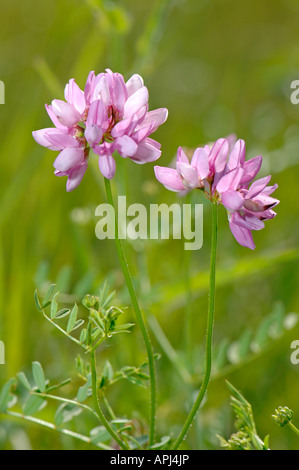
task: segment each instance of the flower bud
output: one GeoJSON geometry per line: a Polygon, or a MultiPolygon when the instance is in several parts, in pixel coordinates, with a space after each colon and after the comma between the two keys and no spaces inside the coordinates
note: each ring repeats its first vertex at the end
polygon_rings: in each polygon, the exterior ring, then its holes
{"type": "Polygon", "coordinates": [[[272,417],[274,421],[277,425],[282,427],[286,425],[292,420],[293,416],[293,411],[286,407],[279,406],[278,409],[275,410],[275,413],[272,417]]]}

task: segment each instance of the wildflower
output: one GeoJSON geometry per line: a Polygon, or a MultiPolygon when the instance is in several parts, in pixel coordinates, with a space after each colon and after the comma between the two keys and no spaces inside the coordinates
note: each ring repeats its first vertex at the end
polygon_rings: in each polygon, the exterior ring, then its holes
{"type": "Polygon", "coordinates": [[[275,414],[272,415],[272,417],[274,421],[277,425],[282,427],[286,425],[292,421],[293,417],[293,411],[287,407],[285,406],[286,407],[279,406],[278,409],[275,410],[275,414]]]}
{"type": "MultiPolygon", "coordinates": [[[[71,79],[65,88],[65,101],[59,100],[53,100],[51,105],[46,105],[47,112],[55,127],[38,130],[33,132],[33,136],[37,143],[52,150],[60,152],[54,163],[55,173],[56,176],[67,176],[67,191],[71,191],[79,185],[87,169],[89,150],[84,134],[84,129],[81,124],[85,120],[88,110],[88,101],[84,93],[76,83],[74,79],[71,79]]],[[[88,91],[88,80],[86,87],[88,91]]]]}
{"type": "Polygon", "coordinates": [[[232,233],[240,245],[247,247],[251,249],[255,249],[255,245],[253,241],[252,231],[256,230],[260,230],[264,228],[264,221],[274,218],[276,214],[272,209],[280,202],[270,196],[277,188],[277,185],[267,186],[270,181],[271,176],[264,177],[252,182],[259,171],[262,163],[262,157],[259,156],[245,162],[245,142],[239,139],[236,143],[229,157],[226,168],[226,172],[220,179],[216,185],[215,190],[216,196],[221,203],[225,206],[228,212],[229,224],[232,233]]]}
{"type": "Polygon", "coordinates": [[[51,105],[46,105],[46,109],[55,127],[38,130],[33,132],[33,137],[39,144],[52,150],[60,152],[54,163],[55,176],[68,176],[67,191],[71,191],[79,185],[87,169],[89,155],[91,147],[99,157],[99,169],[106,178],[111,179],[115,173],[116,165],[112,154],[116,151],[124,158],[128,157],[137,163],[145,163],[157,160],[161,154],[161,145],[149,137],[167,118],[168,110],[164,108],[148,112],[148,91],[139,75],[135,74],[125,83],[122,75],[108,71],[96,75],[90,72],[83,92],[72,78],[65,88],[65,100],[53,100],[51,105]]]}
{"type": "Polygon", "coordinates": [[[155,166],[154,169],[156,177],[167,189],[178,192],[181,191],[195,189],[202,189],[206,192],[211,183],[221,175],[225,167],[229,151],[229,143],[224,139],[219,139],[211,148],[207,145],[202,148],[197,148],[194,153],[190,163],[188,157],[180,146],[177,152],[177,156],[176,169],[173,169],[165,167],[155,166]]]}
{"type": "Polygon", "coordinates": [[[251,231],[264,229],[264,221],[271,219],[277,215],[272,209],[280,202],[270,196],[276,189],[278,185],[268,186],[271,176],[259,179],[253,182],[261,167],[262,157],[258,156],[247,161],[245,160],[246,154],[245,142],[240,139],[233,144],[226,139],[218,139],[213,146],[206,146],[196,149],[190,162],[180,146],[177,155],[176,169],[156,166],[154,167],[156,177],[167,189],[178,192],[189,191],[193,189],[201,189],[207,198],[213,202],[220,203],[227,209],[230,229],[238,243],[251,249],[255,248],[251,231]]]}
{"type": "Polygon", "coordinates": [[[130,159],[139,164],[156,161],[161,155],[161,145],[149,137],[158,127],[166,121],[168,113],[167,109],[163,108],[148,112],[148,103],[149,95],[141,77],[135,73],[125,84],[123,76],[108,69],[106,73],[100,74],[93,92],[93,101],[91,105],[86,123],[85,137],[94,151],[99,157],[99,166],[101,171],[106,178],[111,179],[114,175],[116,166],[113,154],[116,150],[121,157],[130,159]]]}

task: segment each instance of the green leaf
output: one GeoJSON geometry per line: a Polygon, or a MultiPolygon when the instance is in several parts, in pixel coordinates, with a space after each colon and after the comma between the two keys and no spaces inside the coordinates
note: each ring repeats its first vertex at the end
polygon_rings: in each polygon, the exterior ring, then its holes
{"type": "Polygon", "coordinates": [[[51,298],[52,294],[56,287],[56,284],[51,284],[51,285],[48,290],[43,300],[43,305],[42,303],[43,308],[44,308],[48,305],[51,298]]]}
{"type": "Polygon", "coordinates": [[[87,378],[87,382],[83,386],[79,388],[77,395],[77,398],[78,402],[82,403],[83,402],[90,396],[90,389],[92,381],[91,374],[89,374],[87,378]]]}
{"type": "Polygon", "coordinates": [[[79,340],[81,344],[85,343],[87,336],[87,330],[84,328],[81,332],[79,340]]]}
{"type": "Polygon", "coordinates": [[[79,375],[84,376],[86,375],[85,365],[83,360],[82,359],[80,355],[79,354],[76,358],[76,370],[79,375]]]}
{"type": "Polygon", "coordinates": [[[111,438],[110,434],[106,429],[104,426],[99,426],[91,430],[90,435],[91,441],[94,445],[95,444],[103,442],[108,442],[111,438]]]}
{"type": "Polygon", "coordinates": [[[58,287],[58,289],[62,292],[69,292],[70,285],[71,283],[72,271],[72,267],[67,265],[64,265],[60,270],[56,279],[56,283],[58,287]]]}
{"type": "Polygon", "coordinates": [[[56,317],[58,309],[58,305],[56,301],[57,298],[59,294],[59,292],[57,292],[54,296],[51,303],[51,308],[50,317],[52,320],[56,317]]]}
{"type": "Polygon", "coordinates": [[[261,323],[255,335],[252,345],[254,352],[258,352],[259,351],[265,346],[269,339],[269,333],[271,326],[273,322],[273,315],[271,314],[266,316],[261,323]]]}
{"type": "Polygon", "coordinates": [[[92,330],[91,339],[91,343],[94,343],[99,337],[103,336],[103,331],[100,329],[96,328],[92,330]]]}
{"type": "Polygon", "coordinates": [[[170,436],[163,436],[160,442],[155,444],[150,447],[151,450],[165,449],[167,445],[168,444],[169,444],[171,440],[170,436]]]}
{"type": "Polygon", "coordinates": [[[70,313],[70,309],[64,308],[60,310],[56,313],[55,319],[61,319],[69,315],[70,313]]]}
{"type": "Polygon", "coordinates": [[[17,376],[19,380],[28,391],[31,391],[31,386],[26,376],[23,372],[21,372],[17,374],[17,376]]]}
{"type": "Polygon", "coordinates": [[[139,372],[135,375],[138,375],[136,376],[144,380],[149,380],[150,378],[151,377],[147,374],[142,372],[139,372]]]}
{"type": "Polygon", "coordinates": [[[30,395],[28,399],[24,405],[23,410],[24,415],[28,415],[30,416],[41,410],[45,405],[46,407],[46,403],[45,399],[39,396],[34,395],[30,395]]]}
{"type": "Polygon", "coordinates": [[[82,408],[74,404],[63,403],[63,404],[59,406],[55,414],[54,420],[57,427],[58,426],[59,426],[70,421],[75,417],[82,413],[82,408]]]}
{"type": "Polygon", "coordinates": [[[238,400],[246,407],[250,406],[249,402],[244,398],[240,391],[235,388],[235,387],[227,380],[225,381],[229,389],[235,398],[238,400]]]}
{"type": "Polygon", "coordinates": [[[10,399],[10,392],[11,386],[15,383],[15,379],[13,378],[12,377],[2,388],[0,394],[0,412],[5,412],[10,399]]]}
{"type": "Polygon", "coordinates": [[[130,424],[131,426],[132,422],[132,421],[128,419],[116,418],[118,419],[115,419],[109,422],[112,424],[119,425],[126,425],[130,424]]]}
{"type": "Polygon", "coordinates": [[[38,297],[38,294],[37,289],[34,294],[35,303],[38,310],[38,311],[42,312],[42,308],[38,297]]]}
{"type": "Polygon", "coordinates": [[[214,356],[214,366],[217,371],[221,370],[223,368],[227,361],[227,353],[229,345],[229,342],[227,338],[225,338],[220,342],[215,351],[214,356]]]}
{"type": "Polygon", "coordinates": [[[55,384],[49,387],[47,387],[47,393],[49,393],[55,390],[57,390],[61,388],[70,383],[72,379],[70,378],[67,379],[57,384],[55,384]]]}
{"type": "Polygon", "coordinates": [[[244,359],[248,354],[250,352],[250,348],[252,337],[252,331],[248,329],[246,329],[241,336],[238,341],[238,355],[240,360],[244,359]]]}
{"type": "Polygon", "coordinates": [[[268,450],[269,448],[269,435],[267,435],[264,440],[264,446],[265,450],[268,450]]]}
{"type": "Polygon", "coordinates": [[[122,332],[131,328],[136,325],[132,323],[125,323],[127,324],[118,325],[120,326],[115,326],[113,331],[118,332],[122,332]]]}
{"type": "Polygon", "coordinates": [[[111,363],[107,360],[105,363],[103,370],[103,375],[106,379],[111,380],[113,379],[114,373],[111,363]]]}
{"type": "Polygon", "coordinates": [[[80,319],[76,321],[74,326],[72,330],[73,331],[77,330],[79,328],[84,324],[84,320],[82,319],[80,319]]]}
{"type": "Polygon", "coordinates": [[[115,294],[115,291],[111,292],[102,302],[101,305],[104,309],[108,304],[109,306],[110,301],[111,301],[115,294]]]}
{"type": "Polygon", "coordinates": [[[100,382],[100,388],[102,388],[106,386],[108,382],[109,382],[113,379],[114,375],[114,372],[110,362],[107,360],[105,363],[103,370],[102,376],[100,382]]]}
{"type": "Polygon", "coordinates": [[[78,312],[78,308],[77,304],[75,304],[71,312],[68,322],[66,331],[68,332],[66,333],[71,333],[76,323],[77,319],[78,312]]]}
{"type": "Polygon", "coordinates": [[[46,391],[46,384],[45,375],[42,367],[40,363],[36,361],[37,362],[33,362],[32,367],[32,372],[34,381],[39,391],[43,393],[46,391]]]}

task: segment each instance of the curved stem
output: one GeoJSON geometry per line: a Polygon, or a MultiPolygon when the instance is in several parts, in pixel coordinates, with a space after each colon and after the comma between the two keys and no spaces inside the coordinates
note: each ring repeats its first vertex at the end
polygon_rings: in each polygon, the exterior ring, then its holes
{"type": "Polygon", "coordinates": [[[215,286],[216,264],[217,240],[217,223],[218,207],[216,202],[213,203],[212,222],[212,241],[210,267],[210,287],[209,296],[206,343],[206,365],[204,378],[196,400],[188,416],[181,432],[175,442],[173,449],[178,449],[182,441],[185,437],[194,418],[202,402],[208,387],[210,379],[212,366],[212,347],[213,325],[214,318],[215,296],[215,286]]]}
{"type": "MultiPolygon", "coordinates": [[[[116,420],[117,418],[107,398],[103,392],[102,399],[105,405],[107,411],[110,416],[111,420],[116,420]]],[[[122,438],[128,449],[130,448],[130,447],[125,436],[124,437],[124,433],[122,433],[122,438]]],[[[119,429],[120,426],[118,424],[117,428],[119,429]]]]}
{"type": "MultiPolygon", "coordinates": [[[[185,344],[184,344],[187,355],[187,360],[193,369],[192,344],[192,300],[191,277],[191,250],[184,250],[184,266],[185,276],[186,298],[185,323],[185,336],[184,340],[185,344]]],[[[191,191],[187,195],[186,204],[192,204],[191,195],[191,191]]]]}
{"type": "Polygon", "coordinates": [[[90,361],[92,380],[92,393],[94,401],[95,410],[98,416],[106,429],[112,437],[119,445],[122,449],[127,450],[128,448],[124,442],[120,438],[110,425],[103,413],[99,404],[98,398],[97,387],[97,379],[96,364],[95,353],[93,350],[90,354],[90,361]]]}
{"type": "Polygon", "coordinates": [[[292,422],[288,422],[288,425],[293,431],[298,437],[299,435],[299,430],[292,422]]]}
{"type": "Polygon", "coordinates": [[[150,409],[150,427],[149,446],[153,445],[155,437],[156,402],[156,384],[155,367],[153,351],[149,335],[141,312],[135,291],[122,244],[118,236],[118,222],[113,200],[110,181],[105,178],[105,186],[108,203],[114,208],[115,214],[115,239],[117,251],[123,273],[133,306],[138,324],[141,331],[147,352],[148,358],[150,381],[151,404],[150,409]]]}
{"type": "Polygon", "coordinates": [[[101,443],[93,443],[91,438],[86,436],[67,429],[62,428],[58,427],[54,424],[31,416],[23,415],[23,414],[11,411],[6,411],[5,414],[6,415],[25,420],[25,421],[39,425],[52,430],[57,431],[60,433],[79,440],[89,444],[93,444],[103,450],[113,450],[111,447],[101,443]]]}
{"type": "Polygon", "coordinates": [[[37,392],[31,391],[31,395],[38,396],[43,398],[52,400],[67,404],[74,405],[84,410],[88,411],[92,414],[97,418],[99,419],[98,415],[93,409],[86,405],[75,400],[68,399],[63,397],[60,397],[46,393],[37,392]]]}

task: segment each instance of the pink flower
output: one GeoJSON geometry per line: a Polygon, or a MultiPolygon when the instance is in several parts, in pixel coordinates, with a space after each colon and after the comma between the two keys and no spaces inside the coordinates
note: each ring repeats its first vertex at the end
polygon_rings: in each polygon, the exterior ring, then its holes
{"type": "Polygon", "coordinates": [[[259,156],[246,161],[246,153],[245,142],[241,139],[232,144],[226,139],[218,139],[212,147],[207,146],[196,149],[190,163],[182,148],[178,148],[176,169],[156,166],[154,167],[156,177],[167,189],[179,192],[187,191],[200,188],[211,202],[221,203],[228,211],[230,228],[238,243],[251,249],[255,248],[252,236],[252,231],[264,228],[264,221],[271,219],[277,215],[272,209],[280,202],[270,196],[278,186],[268,186],[271,176],[265,177],[252,182],[260,170],[263,158],[259,156]]]}
{"type": "Polygon", "coordinates": [[[121,157],[130,159],[139,164],[156,161],[161,155],[161,145],[149,137],[158,127],[166,121],[168,114],[167,109],[163,108],[148,112],[148,91],[139,75],[135,74],[125,83],[123,76],[108,69],[105,73],[101,74],[97,77],[86,125],[85,137],[95,153],[99,155],[99,166],[101,171],[106,178],[111,179],[114,175],[116,166],[113,154],[116,150],[121,157]]]}
{"type": "Polygon", "coordinates": [[[187,190],[196,189],[196,188],[205,190],[216,179],[222,174],[225,168],[229,150],[229,143],[224,139],[218,139],[211,148],[207,145],[202,148],[197,148],[194,153],[190,163],[186,155],[180,146],[178,150],[177,155],[176,169],[173,169],[165,167],[155,166],[154,169],[156,177],[167,189],[177,192],[187,190]]]}
{"type": "MultiPolygon", "coordinates": [[[[72,78],[65,88],[65,97],[66,101],[58,100],[53,100],[50,106],[46,105],[46,109],[55,127],[34,131],[33,136],[37,143],[52,150],[60,152],[54,163],[55,173],[56,176],[67,176],[67,191],[71,191],[79,185],[87,169],[89,150],[84,134],[84,128],[80,125],[86,118],[88,110],[88,101],[86,98],[86,93],[80,89],[72,78]]],[[[88,80],[86,87],[88,87],[88,80]]]]}
{"type": "Polygon", "coordinates": [[[221,179],[217,185],[216,190],[219,195],[220,201],[227,209],[229,216],[229,224],[232,232],[238,243],[251,249],[255,249],[252,234],[252,230],[260,230],[264,228],[264,221],[275,217],[276,213],[272,209],[280,202],[269,195],[277,188],[277,185],[271,186],[267,186],[272,176],[264,177],[252,183],[248,189],[245,187],[249,185],[241,185],[240,183],[244,177],[244,170],[241,168],[236,168],[228,173],[221,179]]]}
{"type": "Polygon", "coordinates": [[[110,179],[115,175],[116,164],[112,154],[116,151],[124,158],[128,157],[137,163],[145,163],[157,160],[161,154],[161,145],[149,137],[167,118],[168,111],[164,108],[148,112],[148,91],[139,75],[133,75],[129,81],[125,83],[122,75],[108,71],[97,75],[91,71],[88,77],[83,92],[72,78],[65,88],[65,101],[59,100],[53,100],[50,106],[46,105],[47,111],[55,127],[34,131],[33,136],[37,143],[52,150],[60,152],[54,163],[55,176],[68,176],[67,191],[71,191],[79,185],[87,169],[90,147],[99,157],[99,169],[105,177],[110,179]]]}

